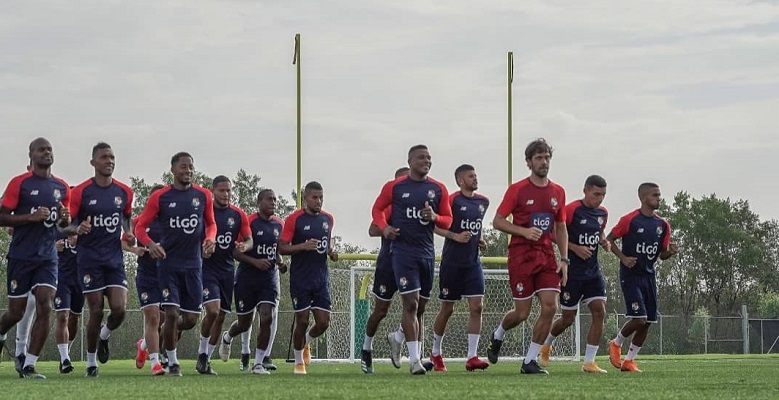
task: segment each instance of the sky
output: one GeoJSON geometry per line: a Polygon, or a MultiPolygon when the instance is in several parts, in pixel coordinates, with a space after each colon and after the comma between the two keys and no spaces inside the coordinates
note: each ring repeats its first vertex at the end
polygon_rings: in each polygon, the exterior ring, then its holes
{"type": "Polygon", "coordinates": [[[94,174],[89,162],[92,146],[99,141],[111,143],[117,156],[116,179],[128,182],[131,175],[154,181],[168,168],[171,155],[184,149],[195,156],[195,168],[209,175],[234,175],[241,168],[262,177],[261,184],[285,195],[295,187],[296,77],[292,63],[294,34],[302,34],[302,178],[321,182],[325,189],[324,208],[335,215],[334,232],[349,242],[375,249],[378,241],[367,237],[371,206],[382,185],[406,162],[408,148],[418,143],[428,144],[434,162],[430,176],[457,190],[452,171],[462,163],[475,165],[481,193],[491,198],[488,226],[507,186],[507,51],[514,52],[513,113],[513,181],[528,176],[523,154],[527,142],[544,136],[555,149],[549,177],[566,188],[568,201],[580,197],[585,177],[595,173],[607,178],[611,228],[622,215],[638,207],[636,188],[643,181],[656,181],[669,201],[677,191],[747,200],[762,219],[778,219],[779,116],[779,3],[771,1],[672,0],[668,1],[434,1],[394,2],[385,0],[268,2],[248,1],[11,1],[0,2],[0,186],[25,170],[28,143],[39,135],[51,140],[55,153],[54,174],[75,185],[94,174]]]}

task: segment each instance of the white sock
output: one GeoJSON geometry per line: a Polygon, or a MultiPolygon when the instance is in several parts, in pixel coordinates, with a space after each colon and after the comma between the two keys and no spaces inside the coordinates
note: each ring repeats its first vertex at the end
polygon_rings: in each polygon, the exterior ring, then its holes
{"type": "Polygon", "coordinates": [[[373,337],[369,336],[366,334],[364,339],[363,348],[361,349],[368,351],[372,351],[372,345],[373,337]]]}
{"type": "Polygon", "coordinates": [[[255,364],[262,364],[266,350],[257,348],[256,350],[255,348],[255,364]]]}
{"type": "Polygon", "coordinates": [[[495,339],[503,341],[506,331],[502,326],[502,324],[503,323],[499,324],[497,328],[495,329],[494,334],[495,339]]]}
{"type": "Polygon", "coordinates": [[[243,341],[242,339],[241,344],[241,349],[242,347],[241,353],[244,354],[250,354],[251,352],[251,344],[250,346],[251,341],[249,340],[243,341]]]}
{"type": "Polygon", "coordinates": [[[111,330],[107,328],[107,325],[103,325],[101,328],[99,335],[99,338],[102,340],[108,340],[110,336],[112,331],[111,330]]]}
{"type": "Polygon", "coordinates": [[[209,337],[205,337],[201,335],[200,338],[199,343],[198,354],[208,354],[208,348],[207,350],[208,345],[209,337]]]}
{"type": "Polygon", "coordinates": [[[207,354],[209,359],[211,359],[213,353],[216,347],[215,345],[211,345],[210,343],[208,344],[207,345],[207,350],[206,354],[207,354]]]}
{"type": "Polygon", "coordinates": [[[156,364],[159,364],[159,353],[150,353],[149,356],[150,361],[152,366],[156,364]]]}
{"type": "Polygon", "coordinates": [[[593,345],[587,344],[586,349],[585,358],[584,363],[594,362],[598,349],[598,345],[593,345]]]}
{"type": "Polygon", "coordinates": [[[169,363],[169,365],[174,365],[179,364],[179,362],[177,358],[177,349],[172,349],[174,350],[166,350],[167,355],[169,363]]]}
{"type": "Polygon", "coordinates": [[[546,345],[552,345],[556,337],[550,333],[547,337],[543,344],[546,345]]]}
{"type": "Polygon", "coordinates": [[[631,343],[627,354],[625,359],[628,360],[633,360],[636,356],[642,347],[638,346],[637,346],[631,343]]]}
{"type": "Polygon", "coordinates": [[[626,337],[622,335],[621,331],[620,331],[614,340],[615,344],[622,346],[624,342],[626,339],[626,337]]]}
{"type": "Polygon", "coordinates": [[[443,340],[444,335],[439,335],[434,333],[433,336],[433,344],[431,353],[433,356],[437,356],[441,355],[442,340],[443,340]]]}
{"type": "Polygon", "coordinates": [[[251,339],[250,335],[252,330],[253,324],[250,324],[248,330],[242,333],[241,333],[240,337],[242,349],[242,353],[245,347],[248,348],[250,343],[251,339]]]}
{"type": "Polygon", "coordinates": [[[225,344],[231,344],[232,338],[229,334],[230,333],[226,332],[222,335],[222,339],[225,344]]]}
{"type": "Polygon", "coordinates": [[[527,364],[536,359],[539,353],[542,345],[534,342],[531,342],[528,349],[528,352],[524,360],[524,364],[527,364]]]}
{"type": "Polygon", "coordinates": [[[68,344],[66,343],[64,344],[57,344],[57,346],[60,356],[60,360],[63,362],[68,359],[69,359],[69,351],[68,344]]]}
{"type": "Polygon", "coordinates": [[[35,365],[39,357],[31,354],[27,354],[23,368],[25,368],[29,366],[31,366],[35,367],[35,365]]]}
{"type": "Polygon", "coordinates": [[[410,342],[406,342],[409,353],[409,360],[412,364],[418,361],[419,361],[420,357],[419,353],[420,351],[419,346],[419,342],[417,341],[412,341],[410,342]]]}
{"type": "Polygon", "coordinates": [[[478,350],[478,346],[480,338],[480,334],[467,334],[468,342],[468,349],[467,360],[477,356],[478,350]]]}
{"type": "Polygon", "coordinates": [[[405,334],[403,329],[402,326],[399,326],[398,330],[394,332],[395,339],[397,342],[402,343],[405,341],[405,334]]]}
{"type": "Polygon", "coordinates": [[[36,307],[36,300],[34,295],[30,292],[28,293],[26,309],[21,320],[16,325],[17,330],[16,331],[16,355],[25,354],[27,353],[27,345],[35,315],[36,307]]]}
{"type": "Polygon", "coordinates": [[[303,364],[303,350],[294,350],[295,364],[303,364]]]}
{"type": "Polygon", "coordinates": [[[142,339],[140,346],[142,350],[148,350],[147,343],[145,339],[146,338],[142,339]]]}
{"type": "Polygon", "coordinates": [[[309,332],[306,332],[305,341],[306,344],[309,344],[314,338],[311,336],[310,336],[309,332]]]}
{"type": "Polygon", "coordinates": [[[86,366],[89,367],[96,367],[97,365],[96,356],[97,358],[96,353],[89,353],[88,351],[87,355],[87,359],[86,366]]]}

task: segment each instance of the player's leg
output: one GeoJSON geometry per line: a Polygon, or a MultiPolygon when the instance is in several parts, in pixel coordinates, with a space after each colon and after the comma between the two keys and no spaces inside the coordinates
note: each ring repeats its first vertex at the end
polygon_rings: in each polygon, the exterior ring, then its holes
{"type": "Polygon", "coordinates": [[[294,310],[295,324],[293,332],[293,344],[295,361],[294,374],[306,374],[303,352],[306,345],[306,334],[309,323],[310,305],[308,305],[303,308],[294,310]]]}
{"type": "MultiPolygon", "coordinates": [[[[8,303],[8,309],[0,318],[0,357],[5,348],[5,345],[8,331],[18,323],[22,318],[25,312],[26,306],[28,302],[27,294],[24,294],[23,297],[18,297],[14,298],[9,296],[8,303]]],[[[19,374],[22,374],[21,369],[24,362],[25,354],[15,357],[15,364],[20,363],[16,369],[19,374]]]]}
{"type": "Polygon", "coordinates": [[[163,375],[165,371],[160,362],[160,336],[159,329],[161,322],[161,312],[158,303],[151,303],[142,307],[144,319],[144,337],[137,344],[136,367],[140,369],[144,366],[147,355],[151,364],[151,371],[152,375],[163,375]]]}
{"type": "Polygon", "coordinates": [[[552,350],[553,341],[574,323],[578,311],[579,305],[583,298],[583,290],[586,281],[582,280],[569,278],[566,286],[562,287],[559,296],[559,300],[562,311],[561,317],[554,320],[550,332],[546,338],[541,349],[538,362],[540,366],[546,368],[548,365],[552,350]]]}
{"type": "Polygon", "coordinates": [[[84,293],[85,299],[89,310],[86,328],[87,356],[86,368],[88,377],[98,377],[97,352],[98,344],[104,312],[103,313],[104,299],[102,289],[84,293]]]}
{"type": "Polygon", "coordinates": [[[453,315],[455,300],[443,300],[442,298],[440,308],[434,320],[433,331],[433,340],[430,358],[434,366],[435,371],[443,372],[447,370],[442,355],[442,344],[449,318],[453,315]]]}
{"type": "Polygon", "coordinates": [[[274,316],[274,310],[277,305],[270,303],[261,303],[258,310],[259,318],[259,325],[257,335],[257,345],[255,351],[255,361],[252,370],[252,374],[265,375],[270,373],[264,368],[263,361],[270,350],[270,339],[274,316]]]}
{"type": "Polygon", "coordinates": [[[514,308],[506,312],[500,323],[493,331],[491,335],[487,353],[489,362],[493,364],[498,362],[501,347],[504,339],[505,333],[509,330],[514,328],[527,319],[530,313],[534,291],[533,280],[530,275],[530,269],[522,265],[518,260],[518,258],[510,254],[508,265],[510,289],[512,293],[514,308]]]}
{"type": "MultiPolygon", "coordinates": [[[[98,347],[98,359],[101,363],[105,363],[110,359],[109,346],[109,339],[112,332],[117,329],[122,324],[126,317],[127,299],[127,287],[116,283],[112,283],[106,287],[104,292],[107,299],[110,312],[106,318],[106,323],[100,328],[98,347]]],[[[124,271],[122,266],[121,276],[116,272],[113,273],[114,277],[114,281],[121,279],[120,283],[125,282],[124,277],[124,271]]]]}
{"type": "Polygon", "coordinates": [[[311,309],[314,320],[314,326],[308,330],[305,336],[305,344],[303,354],[303,360],[306,365],[310,364],[311,357],[310,344],[314,339],[319,337],[329,328],[331,307],[331,300],[329,290],[329,286],[325,284],[315,288],[312,292],[311,309]]]}
{"type": "Polygon", "coordinates": [[[605,300],[601,299],[594,299],[587,302],[592,318],[591,326],[588,332],[584,363],[582,367],[582,371],[596,373],[605,373],[607,372],[596,365],[595,359],[603,333],[606,313],[605,300]]]}
{"type": "Polygon", "coordinates": [[[278,305],[272,308],[272,312],[273,316],[269,334],[269,339],[266,352],[262,362],[265,369],[269,371],[274,371],[278,368],[273,362],[271,355],[274,344],[277,331],[279,318],[278,317],[278,305]]]}
{"type": "MultiPolygon", "coordinates": [[[[538,297],[540,305],[540,311],[537,319],[534,325],[531,341],[528,347],[528,351],[521,367],[521,372],[526,373],[535,374],[539,373],[543,374],[547,373],[546,370],[539,366],[536,359],[546,338],[549,334],[557,307],[557,300],[559,293],[555,290],[547,289],[543,283],[537,285],[542,288],[536,294],[538,297]]],[[[541,282],[544,278],[539,279],[537,276],[536,281],[541,282]]],[[[556,272],[553,277],[558,280],[556,272]]]]}
{"type": "Polygon", "coordinates": [[[609,351],[610,361],[613,366],[618,369],[622,368],[621,349],[626,339],[640,330],[644,329],[647,322],[647,310],[642,292],[640,279],[632,276],[623,276],[620,281],[626,306],[626,315],[627,321],[618,332],[615,338],[610,341],[609,346],[609,351]]]}
{"type": "Polygon", "coordinates": [[[70,301],[62,300],[62,292],[56,292],[60,295],[55,298],[55,307],[62,307],[64,308],[55,310],[55,325],[54,334],[60,358],[59,371],[64,374],[72,372],[73,367],[69,358],[69,349],[70,335],[69,331],[70,321],[70,316],[69,303],[67,308],[62,304],[70,301]],[[60,299],[59,306],[57,306],[57,299],[60,299]]]}
{"type": "Polygon", "coordinates": [[[374,306],[366,324],[366,331],[361,352],[361,369],[363,372],[368,374],[373,373],[372,358],[373,344],[373,339],[380,323],[387,315],[391,302],[391,298],[388,300],[375,296],[374,306]]]}
{"type": "MultiPolygon", "coordinates": [[[[35,366],[38,358],[41,356],[43,347],[50,331],[50,315],[52,308],[52,304],[56,290],[56,264],[53,264],[50,273],[51,280],[45,280],[51,283],[39,284],[33,288],[36,302],[36,310],[35,321],[32,325],[29,346],[29,350],[22,369],[23,374],[29,378],[38,378],[43,377],[35,371],[35,366]]],[[[34,281],[41,282],[41,280],[34,278],[34,281]]]]}
{"type": "Polygon", "coordinates": [[[488,368],[490,364],[478,358],[478,348],[482,325],[483,301],[483,295],[466,296],[469,312],[468,321],[466,331],[468,345],[466,366],[466,370],[471,371],[478,369],[484,370],[488,368]]]}
{"type": "Polygon", "coordinates": [[[7,290],[9,301],[7,312],[0,319],[0,360],[7,340],[7,332],[15,325],[17,326],[16,337],[16,347],[14,361],[16,371],[22,376],[22,369],[26,357],[28,338],[31,324],[34,318],[36,301],[31,289],[33,285],[32,274],[37,265],[32,262],[21,260],[7,259],[7,290]]]}
{"type": "Polygon", "coordinates": [[[248,364],[250,356],[248,352],[244,353],[244,350],[250,349],[251,345],[251,337],[253,329],[254,321],[256,313],[252,311],[252,321],[247,330],[240,334],[240,341],[242,350],[241,359],[239,365],[239,369],[242,371],[247,371],[249,367],[248,364]]]}
{"type": "Polygon", "coordinates": [[[31,327],[35,317],[35,306],[36,302],[32,291],[30,291],[27,296],[28,300],[22,319],[16,324],[16,336],[15,340],[16,344],[15,353],[15,364],[18,364],[18,370],[20,370],[24,362],[24,358],[26,357],[31,327]]]}
{"type": "Polygon", "coordinates": [[[651,324],[657,322],[657,296],[655,276],[648,276],[642,277],[640,286],[646,312],[646,319],[644,325],[636,329],[634,334],[626,356],[621,366],[621,371],[632,372],[641,372],[634,360],[646,339],[651,324]]]}
{"type": "MultiPolygon", "coordinates": [[[[218,340],[218,334],[211,338],[215,323],[218,318],[220,311],[221,294],[219,288],[216,274],[211,268],[205,268],[202,273],[203,281],[203,286],[202,290],[203,298],[203,307],[205,311],[203,319],[200,326],[200,335],[198,353],[198,360],[196,368],[199,371],[204,370],[209,358],[208,345],[212,338],[215,345],[218,340]]],[[[218,333],[221,333],[221,327],[218,327],[218,333]]]]}

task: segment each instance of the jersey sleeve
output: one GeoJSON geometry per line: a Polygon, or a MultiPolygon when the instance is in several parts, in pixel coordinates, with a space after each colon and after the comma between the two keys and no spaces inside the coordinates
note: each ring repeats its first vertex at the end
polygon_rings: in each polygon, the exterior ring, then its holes
{"type": "Polygon", "coordinates": [[[517,192],[518,192],[516,184],[512,184],[506,191],[502,200],[496,212],[496,213],[504,218],[510,216],[513,212],[517,203],[517,192]]]}
{"type": "Polygon", "coordinates": [[[17,208],[19,200],[20,188],[21,188],[22,178],[20,177],[16,177],[10,181],[4,193],[2,201],[2,207],[6,208],[13,211],[17,208]]]}
{"type": "Polygon", "coordinates": [[[251,226],[247,214],[243,210],[237,209],[240,215],[241,222],[241,226],[239,234],[239,240],[242,241],[252,237],[251,226]]]}
{"type": "Polygon", "coordinates": [[[396,181],[390,181],[384,185],[372,208],[372,214],[373,224],[377,226],[380,230],[384,230],[389,224],[388,220],[383,211],[388,207],[392,205],[392,192],[396,181]]]}
{"type": "Polygon", "coordinates": [[[608,221],[608,211],[605,207],[601,206],[598,207],[604,212],[603,221],[600,226],[601,227],[601,231],[605,231],[608,221]]]}
{"type": "Polygon", "coordinates": [[[82,198],[83,189],[83,185],[77,185],[70,193],[70,199],[69,210],[71,217],[71,223],[77,225],[81,222],[79,216],[82,198]]]}
{"type": "Polygon", "coordinates": [[[217,231],[217,227],[214,214],[213,205],[213,201],[212,194],[205,189],[200,188],[201,192],[205,194],[206,201],[204,213],[203,217],[205,224],[205,235],[204,240],[215,241],[217,231]]]}
{"type": "Polygon", "coordinates": [[[295,231],[296,220],[298,217],[299,213],[295,212],[288,217],[284,222],[281,236],[280,241],[288,243],[292,243],[294,237],[295,231]]]}
{"type": "Polygon", "coordinates": [[[440,188],[442,194],[439,200],[438,209],[438,215],[435,221],[435,225],[439,228],[444,229],[449,229],[453,221],[452,209],[450,201],[448,192],[446,188],[443,184],[437,182],[440,188]]]}
{"type": "Polygon", "coordinates": [[[665,252],[668,248],[670,243],[671,229],[670,223],[667,220],[663,219],[666,228],[662,240],[662,246],[661,250],[665,252]]]}
{"type": "Polygon", "coordinates": [[[152,223],[159,213],[159,207],[160,197],[162,190],[158,190],[150,196],[144,209],[140,216],[136,218],[134,231],[137,242],[143,246],[147,246],[152,241],[147,232],[148,226],[152,223]]]}
{"type": "MultiPolygon", "coordinates": [[[[561,222],[564,223],[566,222],[566,212],[567,207],[559,207],[555,214],[555,221],[559,223],[561,222]]],[[[566,204],[565,191],[561,186],[556,186],[556,190],[560,198],[558,200],[560,204],[566,204]]]]}
{"type": "Polygon", "coordinates": [[[632,213],[622,217],[618,222],[616,226],[612,229],[609,235],[610,236],[615,239],[621,238],[625,236],[629,231],[630,223],[632,219],[633,215],[632,213]]]}
{"type": "Polygon", "coordinates": [[[565,206],[565,221],[566,225],[571,225],[573,218],[573,216],[580,203],[579,201],[574,201],[565,206]]]}
{"type": "Polygon", "coordinates": [[[131,188],[127,187],[126,185],[122,185],[122,189],[126,192],[127,199],[123,212],[125,217],[130,218],[132,215],[133,208],[134,194],[131,188]]]}

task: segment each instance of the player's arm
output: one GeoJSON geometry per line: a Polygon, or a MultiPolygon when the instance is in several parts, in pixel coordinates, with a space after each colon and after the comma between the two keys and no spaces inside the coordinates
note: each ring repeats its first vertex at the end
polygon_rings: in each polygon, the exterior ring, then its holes
{"type": "Polygon", "coordinates": [[[23,214],[17,215],[13,213],[18,206],[21,182],[19,179],[13,179],[8,185],[3,196],[2,202],[0,205],[0,226],[15,227],[33,223],[41,222],[47,219],[51,211],[44,207],[38,208],[35,213],[29,214],[23,214]]]}
{"type": "Polygon", "coordinates": [[[370,224],[368,231],[368,235],[371,237],[380,237],[382,236],[382,232],[378,227],[378,226],[374,224],[370,224]]]}
{"type": "Polygon", "coordinates": [[[506,191],[493,219],[492,224],[495,229],[513,236],[520,236],[533,241],[538,240],[541,236],[542,231],[534,227],[523,227],[515,224],[507,220],[508,216],[512,214],[517,205],[517,189],[513,184],[506,191]]]}
{"type": "Polygon", "coordinates": [[[661,246],[661,251],[659,255],[661,260],[666,260],[671,257],[678,253],[678,246],[674,243],[670,243],[670,237],[671,229],[670,225],[666,220],[666,229],[663,238],[661,246]]]}
{"type": "Polygon", "coordinates": [[[432,217],[436,227],[444,229],[448,229],[452,226],[453,218],[452,210],[447,189],[444,185],[439,183],[439,186],[441,190],[441,197],[439,200],[438,209],[437,213],[433,212],[432,217]]]}
{"type": "Polygon", "coordinates": [[[160,190],[151,195],[141,215],[137,218],[134,233],[138,244],[147,248],[153,258],[158,259],[163,259],[166,257],[166,253],[163,247],[159,244],[154,242],[148,234],[147,230],[149,226],[157,217],[159,213],[159,198],[160,190]]]}
{"type": "Polygon", "coordinates": [[[296,244],[292,244],[295,233],[296,220],[299,214],[298,212],[293,214],[285,221],[281,236],[278,245],[278,253],[282,255],[291,255],[305,251],[315,251],[320,241],[317,239],[311,238],[301,243],[296,244]]]}
{"type": "Polygon", "coordinates": [[[246,213],[239,209],[238,210],[240,215],[241,221],[241,228],[239,234],[239,242],[236,246],[235,249],[242,252],[252,249],[253,245],[253,236],[251,231],[251,227],[246,213]]]}
{"type": "Polygon", "coordinates": [[[71,214],[69,209],[71,198],[71,190],[68,184],[60,180],[60,182],[64,185],[65,189],[65,193],[58,205],[60,210],[58,217],[57,225],[57,229],[61,232],[69,235],[72,230],[67,229],[71,223],[71,214]]]}
{"type": "Polygon", "coordinates": [[[629,268],[633,267],[637,261],[636,257],[629,257],[624,254],[619,246],[616,245],[616,240],[621,239],[624,235],[628,233],[630,223],[628,215],[621,219],[608,235],[606,239],[611,243],[611,252],[616,255],[622,264],[629,268]]]}
{"type": "Polygon", "coordinates": [[[455,233],[446,229],[443,229],[436,226],[434,229],[434,233],[438,235],[447,239],[455,241],[459,243],[467,243],[470,239],[472,235],[470,231],[466,230],[459,233],[455,233]]]}
{"type": "Polygon", "coordinates": [[[388,219],[385,210],[392,205],[392,192],[394,185],[394,180],[384,185],[379,195],[375,201],[371,211],[373,220],[372,224],[376,225],[384,237],[391,240],[395,239],[400,233],[398,228],[389,225],[388,219]]]}
{"type": "Polygon", "coordinates": [[[250,265],[255,268],[262,270],[269,270],[272,266],[271,262],[267,258],[263,259],[260,259],[252,257],[248,254],[252,251],[251,246],[244,252],[239,251],[238,247],[236,246],[233,251],[233,255],[236,260],[244,264],[250,265]]]}

